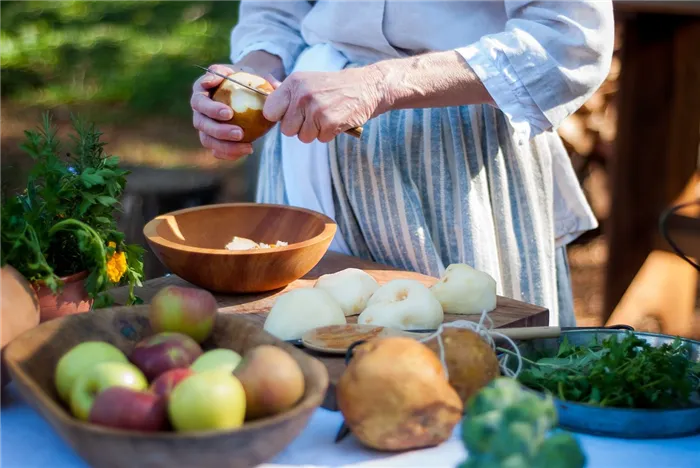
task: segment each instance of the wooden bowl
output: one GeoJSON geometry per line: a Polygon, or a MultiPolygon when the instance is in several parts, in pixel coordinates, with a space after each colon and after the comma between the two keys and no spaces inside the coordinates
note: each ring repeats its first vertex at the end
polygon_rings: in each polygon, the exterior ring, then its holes
{"type": "Polygon", "coordinates": [[[5,348],[5,359],[13,380],[23,398],[41,414],[70,446],[90,465],[96,467],[187,467],[251,467],[268,461],[283,449],[303,430],[312,414],[322,403],[328,384],[328,374],[323,364],[301,351],[273,337],[247,318],[231,314],[219,314],[212,337],[203,344],[204,348],[219,347],[232,349],[241,354],[258,345],[272,344],[286,349],[301,366],[306,382],[305,394],[297,405],[287,412],[248,423],[236,430],[190,433],[160,432],[154,433],[120,430],[86,423],[73,418],[59,399],[53,383],[54,370],[60,357],[74,346],[88,340],[104,340],[128,353],[138,340],[152,333],[148,320],[148,306],[102,309],[84,314],[73,315],[46,322],[17,337],[5,348]]]}
{"type": "Polygon", "coordinates": [[[144,234],[151,248],[160,261],[172,272],[191,283],[211,291],[223,293],[250,293],[265,292],[284,287],[308,273],[321,259],[326,252],[335,234],[337,227],[333,220],[317,212],[288,206],[247,203],[211,205],[181,210],[161,215],[146,224],[144,234]],[[288,242],[289,246],[243,251],[229,251],[224,248],[236,236],[274,245],[278,241],[288,242]]]}

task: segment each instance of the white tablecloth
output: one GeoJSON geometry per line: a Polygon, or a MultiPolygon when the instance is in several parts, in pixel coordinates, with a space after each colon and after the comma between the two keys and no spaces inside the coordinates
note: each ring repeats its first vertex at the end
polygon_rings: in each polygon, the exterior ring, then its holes
{"type": "MultiPolygon", "coordinates": [[[[407,467],[418,468],[437,467],[454,468],[467,457],[456,431],[451,440],[435,448],[394,455],[382,454],[365,449],[350,436],[337,445],[333,443],[337,431],[342,421],[341,414],[319,409],[313,416],[308,426],[297,439],[264,468],[278,468],[287,466],[306,467],[407,467]]],[[[83,468],[88,466],[66,445],[43,419],[25,403],[11,384],[2,392],[0,463],[1,468],[83,468]]],[[[588,468],[700,468],[700,436],[661,440],[624,440],[578,435],[589,461],[588,468]]]]}

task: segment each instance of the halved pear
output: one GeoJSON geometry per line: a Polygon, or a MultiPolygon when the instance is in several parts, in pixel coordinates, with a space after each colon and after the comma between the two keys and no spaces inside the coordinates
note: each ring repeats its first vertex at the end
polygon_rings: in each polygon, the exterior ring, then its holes
{"type": "Polygon", "coordinates": [[[488,274],[465,264],[451,264],[447,268],[442,278],[432,286],[431,291],[442,306],[444,313],[455,314],[480,314],[484,311],[489,312],[496,308],[497,298],[497,285],[495,280],[488,274]]]}
{"type": "Polygon", "coordinates": [[[368,301],[367,306],[358,318],[358,323],[405,330],[420,329],[435,329],[443,322],[443,310],[439,302],[427,287],[416,280],[405,279],[391,280],[379,288],[368,301]]]}
{"type": "Polygon", "coordinates": [[[282,340],[300,339],[304,333],[312,329],[325,326],[346,324],[346,319],[341,308],[330,295],[321,289],[311,288],[300,288],[288,292],[278,298],[268,314],[263,329],[282,340]]]}
{"type": "Polygon", "coordinates": [[[316,288],[322,289],[330,294],[341,307],[346,317],[360,314],[366,307],[369,300],[379,287],[378,283],[371,275],[364,271],[356,268],[348,268],[337,272],[320,276],[314,286],[316,288]]]}

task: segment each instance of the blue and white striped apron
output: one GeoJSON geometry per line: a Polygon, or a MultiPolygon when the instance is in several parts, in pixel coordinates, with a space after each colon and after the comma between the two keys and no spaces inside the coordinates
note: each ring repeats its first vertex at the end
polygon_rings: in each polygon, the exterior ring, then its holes
{"type": "MultiPolygon", "coordinates": [[[[364,127],[364,135],[360,140],[343,134],[329,144],[331,176],[336,222],[353,255],[404,269],[438,277],[450,263],[466,263],[493,276],[498,282],[498,294],[549,308],[550,322],[565,326],[575,326],[569,271],[565,247],[555,247],[553,160],[553,150],[567,153],[555,133],[541,134],[523,145],[518,145],[504,115],[493,107],[484,105],[444,108],[392,111],[370,120],[364,127]]],[[[277,125],[267,136],[262,150],[256,201],[263,203],[289,204],[282,171],[281,134],[277,125]]]]}

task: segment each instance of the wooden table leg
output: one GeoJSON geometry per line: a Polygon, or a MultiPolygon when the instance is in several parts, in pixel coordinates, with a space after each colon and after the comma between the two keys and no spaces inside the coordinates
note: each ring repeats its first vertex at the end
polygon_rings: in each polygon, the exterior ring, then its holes
{"type": "Polygon", "coordinates": [[[670,255],[654,252],[660,214],[679,197],[696,173],[700,138],[700,17],[641,14],[626,19],[619,93],[619,115],[615,157],[612,163],[612,205],[606,232],[609,248],[603,321],[608,323],[624,321],[639,326],[651,317],[657,319],[663,331],[691,333],[698,272],[688,265],[670,255]]]}

